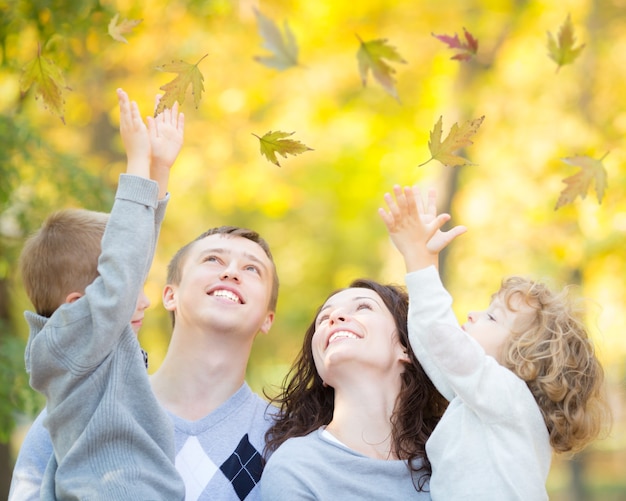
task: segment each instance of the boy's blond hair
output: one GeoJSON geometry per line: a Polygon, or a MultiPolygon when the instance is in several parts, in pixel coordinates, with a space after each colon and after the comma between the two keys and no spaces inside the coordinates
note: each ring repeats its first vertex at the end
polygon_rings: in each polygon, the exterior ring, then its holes
{"type": "Polygon", "coordinates": [[[611,415],[604,391],[604,373],[581,317],[582,310],[574,306],[567,288],[556,294],[544,284],[521,277],[510,277],[503,280],[500,290],[495,295],[512,311],[519,311],[520,304],[530,309],[529,315],[523,307],[524,327],[513,333],[503,350],[503,365],[512,371],[527,383],[537,402],[549,431],[551,445],[556,452],[577,452],[603,432],[604,424],[610,424],[611,415]]]}
{"type": "Polygon", "coordinates": [[[73,292],[84,293],[85,289],[98,276],[97,267],[101,249],[101,242],[109,214],[81,209],[66,209],[51,214],[44,222],[38,231],[25,242],[20,258],[20,270],[26,292],[36,311],[40,315],[50,317],[58,307],[64,303],[68,295],[73,292]]]}

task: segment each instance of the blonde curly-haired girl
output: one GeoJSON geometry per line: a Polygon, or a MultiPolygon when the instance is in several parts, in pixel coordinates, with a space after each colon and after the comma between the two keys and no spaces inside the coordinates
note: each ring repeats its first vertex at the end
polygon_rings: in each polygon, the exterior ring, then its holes
{"type": "Polygon", "coordinates": [[[598,437],[610,422],[610,411],[603,390],[604,373],[581,317],[582,311],[571,298],[568,288],[556,293],[543,283],[517,276],[505,278],[485,311],[469,313],[467,323],[459,326],[451,307],[452,299],[441,283],[437,268],[438,253],[466,229],[460,225],[444,233],[439,229],[451,218],[446,214],[436,215],[436,193],[431,189],[425,205],[417,188],[394,186],[394,196],[384,195],[389,210],[379,210],[393,242],[404,258],[407,270],[406,280],[410,301],[408,325],[411,346],[427,374],[450,404],[425,445],[432,467],[430,485],[432,500],[548,500],[545,486],[553,453],[577,452],[598,437]]]}

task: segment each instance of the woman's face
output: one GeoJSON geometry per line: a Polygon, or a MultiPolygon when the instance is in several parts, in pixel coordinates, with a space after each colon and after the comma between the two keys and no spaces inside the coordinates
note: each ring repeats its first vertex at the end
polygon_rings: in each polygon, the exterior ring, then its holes
{"type": "Polygon", "coordinates": [[[394,318],[379,295],[373,290],[365,288],[349,288],[332,295],[322,307],[315,321],[315,332],[312,338],[312,349],[317,371],[326,384],[333,387],[344,375],[351,376],[357,375],[364,376],[368,370],[374,374],[380,373],[387,376],[396,372],[400,374],[403,370],[403,363],[410,361],[399,341],[394,318]]]}

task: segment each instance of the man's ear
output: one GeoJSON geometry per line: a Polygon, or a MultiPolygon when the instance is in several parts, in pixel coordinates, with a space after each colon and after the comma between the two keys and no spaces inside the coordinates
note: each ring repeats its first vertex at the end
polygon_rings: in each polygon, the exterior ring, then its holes
{"type": "Polygon", "coordinates": [[[65,299],[65,303],[73,303],[84,295],[83,293],[76,292],[72,292],[67,295],[65,299]]]}
{"type": "Polygon", "coordinates": [[[170,285],[166,285],[163,290],[162,297],[162,301],[164,306],[167,311],[175,311],[175,292],[174,288],[170,285]]]}
{"type": "Polygon", "coordinates": [[[273,311],[269,311],[271,312],[268,312],[266,317],[260,329],[260,333],[266,334],[268,333],[273,323],[275,314],[273,311]]]}

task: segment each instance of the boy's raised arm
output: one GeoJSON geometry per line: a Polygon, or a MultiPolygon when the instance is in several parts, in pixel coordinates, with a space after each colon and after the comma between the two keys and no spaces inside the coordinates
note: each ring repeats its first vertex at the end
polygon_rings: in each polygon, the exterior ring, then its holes
{"type": "MultiPolygon", "coordinates": [[[[184,114],[178,112],[178,102],[175,102],[172,108],[166,108],[154,118],[150,116],[147,119],[151,150],[150,178],[158,182],[159,188],[159,199],[163,199],[167,193],[167,188],[169,180],[170,169],[174,163],[181,149],[183,143],[184,127],[184,114]]],[[[161,96],[156,96],[157,105],[161,96]]]]}
{"type": "Polygon", "coordinates": [[[126,153],[127,157],[127,164],[126,173],[146,178],[150,178],[150,164],[151,150],[150,141],[147,128],[143,121],[136,102],[130,101],[126,92],[121,89],[117,89],[117,93],[120,111],[120,132],[126,153]]]}
{"type": "Polygon", "coordinates": [[[384,197],[389,211],[379,207],[378,211],[386,226],[392,241],[404,258],[406,267],[407,273],[425,268],[431,265],[438,267],[438,258],[440,251],[458,236],[466,231],[465,226],[457,226],[447,231],[441,231],[441,227],[450,219],[449,215],[444,213],[437,215],[436,204],[436,193],[434,189],[429,190],[427,202],[425,204],[417,186],[403,188],[396,184],[393,189],[393,196],[387,192],[384,197]]]}

